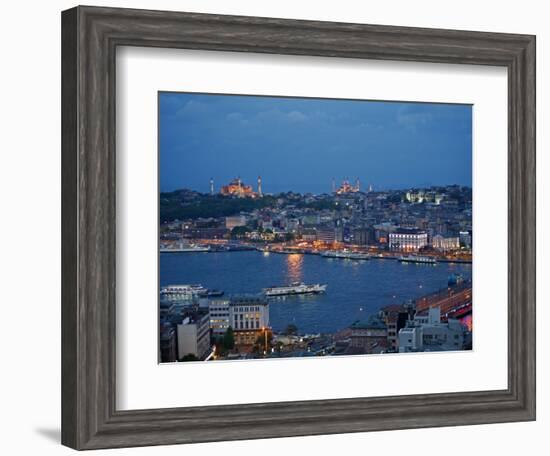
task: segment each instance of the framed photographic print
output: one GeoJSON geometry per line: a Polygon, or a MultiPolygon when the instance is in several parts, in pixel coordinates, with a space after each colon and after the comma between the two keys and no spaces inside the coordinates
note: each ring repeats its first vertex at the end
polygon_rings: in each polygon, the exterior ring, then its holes
{"type": "Polygon", "coordinates": [[[78,7],[62,13],[62,188],[63,227],[62,340],[62,442],[76,450],[531,420],[535,419],[535,41],[534,36],[90,7],[78,7]]]}

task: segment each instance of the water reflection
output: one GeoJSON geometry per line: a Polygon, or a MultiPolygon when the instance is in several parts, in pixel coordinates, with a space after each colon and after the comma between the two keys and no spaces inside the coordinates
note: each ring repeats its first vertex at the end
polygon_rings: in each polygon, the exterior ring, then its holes
{"type": "Polygon", "coordinates": [[[299,282],[303,282],[303,254],[288,254],[286,260],[286,265],[287,269],[286,274],[288,279],[288,283],[299,282]]]}
{"type": "MultiPolygon", "coordinates": [[[[302,281],[308,284],[322,283],[327,285],[326,294],[290,296],[279,299],[270,299],[270,321],[275,331],[283,331],[289,323],[295,324],[301,332],[313,333],[322,332],[335,332],[347,327],[357,319],[363,320],[378,312],[381,307],[391,304],[400,304],[447,286],[448,277],[451,272],[449,263],[441,263],[436,267],[406,267],[401,263],[384,259],[365,261],[356,266],[353,262],[330,260],[317,255],[288,254],[271,254],[265,257],[259,251],[239,252],[167,254],[160,255],[160,285],[179,284],[200,284],[206,288],[223,290],[225,297],[242,294],[257,294],[265,287],[285,285],[293,281],[302,281]]],[[[460,273],[467,279],[471,278],[471,264],[453,265],[453,272],[460,273]]]]}

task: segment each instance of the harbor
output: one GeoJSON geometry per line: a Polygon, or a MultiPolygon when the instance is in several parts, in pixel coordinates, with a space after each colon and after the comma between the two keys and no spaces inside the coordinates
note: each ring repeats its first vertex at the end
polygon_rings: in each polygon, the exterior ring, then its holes
{"type": "Polygon", "coordinates": [[[314,284],[327,284],[326,291],[322,293],[288,295],[277,297],[270,301],[270,322],[274,332],[281,332],[290,324],[295,325],[301,334],[336,333],[357,320],[362,320],[375,313],[383,306],[402,303],[446,287],[451,274],[459,274],[466,280],[471,280],[471,264],[448,263],[440,262],[435,266],[413,263],[402,263],[374,257],[366,261],[341,260],[300,253],[268,255],[256,250],[236,252],[228,255],[224,252],[169,254],[160,254],[161,288],[174,284],[201,284],[205,289],[223,291],[223,297],[245,294],[260,294],[264,289],[277,285],[281,286],[295,283],[314,284]]]}
{"type": "Polygon", "coordinates": [[[406,255],[397,255],[393,252],[372,248],[357,248],[351,249],[344,247],[340,248],[333,246],[322,246],[305,243],[262,245],[246,242],[226,242],[215,240],[203,239],[183,247],[181,243],[161,244],[160,253],[214,253],[250,251],[257,251],[267,254],[275,254],[290,255],[295,254],[318,255],[324,258],[363,261],[371,259],[378,259],[397,260],[401,262],[407,262],[433,264],[438,263],[453,263],[472,264],[471,256],[467,257],[452,256],[443,254],[406,255]]]}

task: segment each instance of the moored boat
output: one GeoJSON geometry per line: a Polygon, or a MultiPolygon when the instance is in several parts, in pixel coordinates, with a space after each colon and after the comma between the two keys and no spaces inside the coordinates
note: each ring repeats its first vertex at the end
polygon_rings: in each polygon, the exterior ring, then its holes
{"type": "Polygon", "coordinates": [[[197,244],[180,242],[173,244],[161,244],[160,249],[160,253],[183,253],[204,252],[208,252],[212,249],[208,246],[205,246],[197,244]]]}
{"type": "Polygon", "coordinates": [[[183,285],[169,285],[161,288],[160,293],[161,297],[169,300],[190,299],[207,295],[208,289],[199,284],[195,285],[190,285],[187,284],[183,285]]]}
{"type": "Polygon", "coordinates": [[[435,258],[427,256],[409,255],[405,256],[398,257],[398,261],[404,263],[411,263],[430,264],[434,265],[437,264],[437,260],[435,258]]]}
{"type": "Polygon", "coordinates": [[[321,257],[332,258],[344,259],[359,260],[366,260],[370,259],[370,255],[367,253],[356,252],[345,250],[329,250],[321,253],[321,257]]]}

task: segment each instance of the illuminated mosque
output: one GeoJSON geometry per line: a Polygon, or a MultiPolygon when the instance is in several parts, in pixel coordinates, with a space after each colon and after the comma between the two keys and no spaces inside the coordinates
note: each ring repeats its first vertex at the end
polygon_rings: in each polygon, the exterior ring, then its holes
{"type": "Polygon", "coordinates": [[[356,193],[360,191],[360,186],[359,179],[357,178],[354,185],[351,184],[348,179],[343,180],[342,184],[337,189],[336,187],[334,179],[333,178],[332,187],[332,192],[336,194],[356,193]]]}
{"type": "MultiPolygon", "coordinates": [[[[238,177],[230,181],[228,184],[221,187],[220,193],[225,196],[235,196],[240,198],[245,197],[254,198],[263,196],[262,189],[262,183],[261,176],[258,176],[257,185],[257,192],[254,192],[252,185],[247,185],[238,177]]],[[[211,194],[214,194],[214,183],[212,178],[210,181],[210,190],[211,194]]]]}

